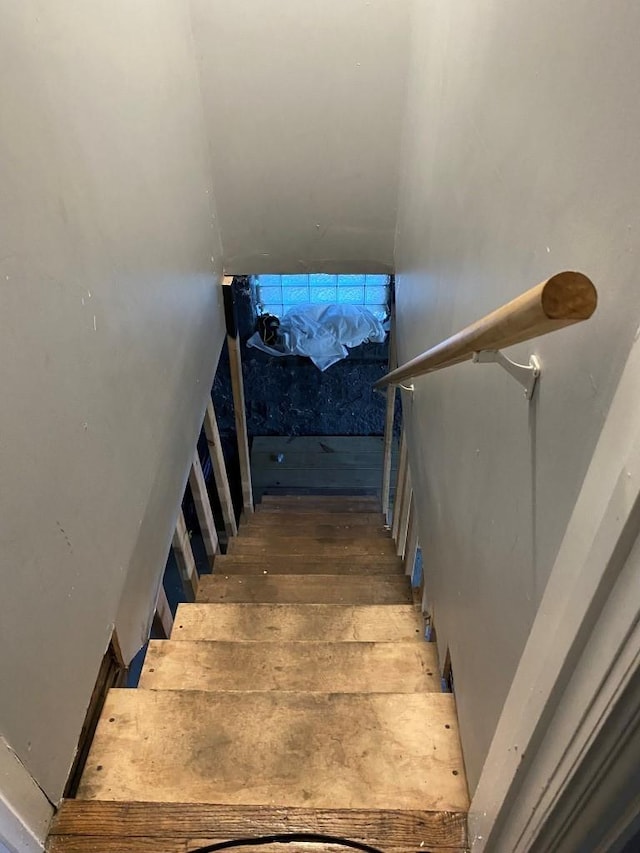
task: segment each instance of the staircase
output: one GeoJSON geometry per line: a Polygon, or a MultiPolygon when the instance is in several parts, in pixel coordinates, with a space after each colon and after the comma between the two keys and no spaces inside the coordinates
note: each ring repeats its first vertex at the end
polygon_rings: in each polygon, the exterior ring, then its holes
{"type": "MultiPolygon", "coordinates": [[[[47,842],[50,853],[182,853],[219,841],[283,833],[311,833],[351,839],[389,853],[465,851],[468,800],[453,695],[442,693],[435,644],[425,642],[423,621],[375,498],[266,497],[229,545],[228,555],[216,557],[214,574],[201,577],[196,603],[179,606],[170,641],[150,641],[138,689],[110,690],[75,800],[64,801],[47,842]]],[[[345,847],[303,841],[288,845],[250,846],[243,850],[340,851],[345,847]]]]}

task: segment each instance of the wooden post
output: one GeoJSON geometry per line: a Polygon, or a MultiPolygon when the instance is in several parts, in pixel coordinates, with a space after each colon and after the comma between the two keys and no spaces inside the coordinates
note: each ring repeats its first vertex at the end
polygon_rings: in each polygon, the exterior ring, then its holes
{"type": "Polygon", "coordinates": [[[234,403],[234,412],[240,464],[244,512],[250,515],[254,513],[248,438],[240,345],[232,287],[233,277],[225,277],[223,283],[224,304],[227,329],[227,341],[229,356],[232,388],[234,403]]]}
{"type": "Polygon", "coordinates": [[[411,578],[413,575],[418,547],[418,528],[416,502],[414,493],[411,504],[408,527],[407,540],[405,552],[405,574],[411,578]]]}
{"type": "Polygon", "coordinates": [[[210,454],[216,486],[222,509],[226,533],[228,538],[237,535],[237,527],[221,442],[213,403],[210,399],[205,413],[204,428],[210,454]]]}
{"type": "Polygon", "coordinates": [[[187,601],[194,601],[197,593],[199,580],[188,532],[182,511],[180,509],[175,531],[173,536],[172,545],[187,601]]]}
{"type": "MultiPolygon", "coordinates": [[[[390,519],[389,513],[392,458],[396,387],[395,385],[388,385],[386,395],[386,407],[383,460],[382,496],[382,509],[387,525],[390,519]]],[[[397,359],[395,341],[395,321],[389,334],[389,372],[397,366],[397,359]]]]}
{"type": "Polygon", "coordinates": [[[393,539],[397,542],[400,519],[400,514],[402,500],[404,492],[407,469],[407,449],[404,428],[403,428],[401,436],[396,486],[393,508],[392,535],[393,539]]]}
{"type": "Polygon", "coordinates": [[[189,482],[193,496],[200,527],[204,542],[206,551],[211,567],[213,567],[213,562],[216,554],[220,553],[218,538],[212,513],[205,480],[197,449],[196,449],[192,466],[189,475],[189,482]]]}
{"type": "Polygon", "coordinates": [[[391,385],[387,387],[386,396],[386,415],[385,422],[383,468],[382,491],[382,509],[386,522],[389,523],[390,491],[392,461],[393,439],[393,430],[395,407],[396,385],[391,385]]]}
{"type": "Polygon", "coordinates": [[[164,587],[162,583],[158,592],[153,622],[153,626],[157,632],[163,634],[165,639],[168,639],[171,635],[173,624],[173,618],[164,587]]]}
{"type": "Polygon", "coordinates": [[[396,552],[399,557],[404,557],[407,539],[409,518],[413,501],[413,492],[410,473],[410,469],[407,469],[404,492],[400,515],[396,552]]]}

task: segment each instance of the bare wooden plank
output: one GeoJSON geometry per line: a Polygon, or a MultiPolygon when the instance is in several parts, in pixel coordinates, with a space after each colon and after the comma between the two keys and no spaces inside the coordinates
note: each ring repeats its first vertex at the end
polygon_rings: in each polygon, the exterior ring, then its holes
{"type": "Polygon", "coordinates": [[[387,387],[386,398],[385,431],[385,440],[383,458],[383,468],[381,494],[382,510],[387,520],[389,519],[390,493],[390,488],[393,469],[392,461],[393,451],[393,430],[395,407],[396,385],[387,387]]]}
{"type": "Polygon", "coordinates": [[[325,604],[197,604],[178,605],[171,640],[212,640],[279,643],[283,641],[312,642],[329,638],[337,642],[393,642],[422,641],[424,625],[421,615],[412,605],[358,605],[352,606],[325,604]]]}
{"type": "Polygon", "coordinates": [[[404,557],[408,531],[409,518],[413,501],[413,492],[410,469],[408,467],[405,482],[405,494],[402,501],[400,509],[400,515],[397,540],[396,545],[396,552],[399,557],[404,557]]]}
{"type": "Polygon", "coordinates": [[[181,641],[151,640],[148,647],[139,683],[140,688],[162,690],[242,691],[283,691],[332,693],[396,693],[441,692],[440,675],[435,645],[424,642],[348,643],[320,641],[300,643],[282,641],[276,645],[266,642],[181,641]]]}
{"type": "Polygon", "coordinates": [[[353,499],[349,504],[340,506],[328,504],[320,505],[301,505],[295,506],[291,505],[259,504],[256,507],[256,511],[267,514],[277,513],[294,514],[342,514],[345,518],[349,517],[353,514],[369,514],[373,513],[380,517],[382,516],[378,505],[374,506],[373,504],[360,502],[359,499],[353,499]]]}
{"type": "Polygon", "coordinates": [[[220,552],[218,539],[205,480],[198,452],[196,448],[189,476],[189,481],[195,505],[200,528],[209,562],[213,565],[214,556],[220,552]]]}
{"type": "Polygon", "coordinates": [[[154,625],[166,638],[170,637],[173,627],[173,618],[170,606],[167,599],[163,584],[161,583],[158,593],[154,617],[154,625]]]}
{"type": "Polygon", "coordinates": [[[437,693],[391,694],[242,693],[119,689],[109,691],[78,792],[81,799],[267,805],[280,802],[292,808],[437,810],[459,812],[469,808],[453,695],[437,693]]]}
{"type": "Polygon", "coordinates": [[[384,442],[383,436],[255,436],[253,443],[252,451],[259,453],[289,453],[293,452],[302,453],[331,455],[337,453],[351,452],[355,449],[365,452],[382,453],[384,442]]]}
{"type": "Polygon", "coordinates": [[[405,577],[390,579],[378,576],[292,575],[222,576],[202,576],[198,597],[199,602],[258,603],[281,603],[372,604],[405,604],[413,601],[409,585],[405,577]]]}
{"type": "Polygon", "coordinates": [[[198,575],[187,529],[183,514],[181,509],[178,517],[175,531],[173,536],[172,545],[186,598],[190,601],[194,600],[198,590],[198,575]]]}
{"type": "Polygon", "coordinates": [[[409,520],[406,546],[404,560],[405,568],[405,572],[408,577],[412,577],[416,559],[418,547],[418,539],[419,535],[416,503],[415,494],[414,494],[411,505],[409,520]]]}
{"type": "Polygon", "coordinates": [[[238,335],[232,287],[233,277],[225,277],[222,286],[225,308],[225,314],[227,325],[227,342],[230,368],[232,392],[234,404],[234,414],[239,456],[244,512],[249,516],[253,511],[253,498],[248,433],[242,367],[240,343],[238,335]]]}
{"type": "Polygon", "coordinates": [[[256,540],[240,537],[233,539],[229,544],[228,553],[234,555],[238,554],[261,555],[273,554],[292,555],[308,555],[316,558],[347,557],[358,554],[376,556],[395,555],[395,547],[392,540],[382,538],[368,539],[362,538],[347,540],[338,540],[324,539],[320,537],[299,539],[283,536],[268,535],[256,540]]]}
{"type": "Polygon", "coordinates": [[[275,529],[272,525],[263,525],[250,523],[242,525],[241,532],[241,537],[244,542],[281,537],[300,539],[307,539],[318,538],[326,540],[349,540],[361,538],[391,539],[390,531],[381,525],[364,526],[360,525],[338,524],[317,524],[304,522],[299,524],[294,524],[287,528],[283,526],[275,529]]]}
{"type": "Polygon", "coordinates": [[[398,467],[398,471],[393,508],[392,529],[392,538],[397,541],[401,512],[401,506],[405,493],[405,486],[407,471],[407,448],[404,427],[401,435],[399,460],[398,467]]]}
{"type": "MultiPolygon", "coordinates": [[[[271,511],[264,508],[243,522],[242,529],[266,529],[279,526],[286,530],[294,526],[303,529],[317,525],[339,526],[345,528],[368,526],[386,529],[383,514],[378,512],[365,512],[345,514],[344,520],[339,514],[321,511],[310,514],[302,514],[296,511],[288,512],[284,510],[271,511]]],[[[258,511],[262,505],[258,505],[258,511]]]]}
{"type": "Polygon", "coordinates": [[[228,538],[237,535],[237,526],[220,436],[213,403],[210,398],[205,414],[204,425],[205,434],[207,439],[214,477],[223,515],[226,533],[228,538]]]}
{"type": "Polygon", "coordinates": [[[292,556],[231,554],[217,557],[214,566],[214,571],[221,575],[250,574],[269,574],[284,575],[293,574],[304,575],[311,574],[372,575],[388,575],[395,576],[402,573],[403,566],[401,560],[394,556],[375,557],[358,555],[345,558],[318,558],[303,556],[292,556]]]}
{"type": "Polygon", "coordinates": [[[374,496],[313,495],[264,495],[262,501],[266,504],[273,504],[283,506],[303,506],[318,505],[321,507],[327,505],[336,505],[340,507],[344,505],[348,505],[354,502],[371,505],[379,507],[379,499],[374,496]]]}
{"type": "Polygon", "coordinates": [[[383,460],[382,447],[374,451],[360,450],[357,445],[347,451],[339,451],[330,453],[302,451],[283,449],[280,454],[282,459],[278,460],[278,454],[271,451],[257,451],[253,449],[251,454],[252,468],[254,475],[259,469],[288,470],[302,469],[309,470],[316,470],[325,468],[340,469],[376,469],[379,473],[383,460]]]}
{"type": "MultiPolygon", "coordinates": [[[[125,838],[118,836],[105,837],[97,836],[58,836],[52,837],[47,846],[48,853],[189,853],[200,848],[222,843],[231,839],[218,837],[178,839],[167,837],[141,837],[125,838]]],[[[296,853],[344,853],[346,847],[314,843],[297,842],[293,848],[296,853]]],[[[247,853],[283,853],[283,844],[277,844],[243,845],[241,849],[247,853]]],[[[437,848],[430,844],[428,848],[418,848],[417,853],[455,853],[465,853],[466,848],[457,847],[437,848]]],[[[384,846],[385,853],[406,853],[406,848],[384,846]]]]}
{"type": "MultiPolygon", "coordinates": [[[[90,835],[97,839],[130,838],[153,838],[158,846],[152,852],[144,849],[139,853],[170,853],[161,844],[163,839],[232,838],[290,832],[307,832],[336,835],[380,847],[386,851],[437,853],[439,846],[450,851],[467,846],[466,815],[463,811],[452,812],[401,809],[369,810],[330,810],[310,808],[287,808],[277,805],[258,806],[244,805],[215,805],[203,803],[129,802],[66,800],[62,804],[51,826],[50,841],[60,838],[77,839],[90,835]]],[[[79,848],[77,853],[88,853],[87,848],[79,848]]],[[[116,853],[106,846],[103,853],[116,853]]],[[[91,853],[102,853],[101,847],[91,853]]]]}

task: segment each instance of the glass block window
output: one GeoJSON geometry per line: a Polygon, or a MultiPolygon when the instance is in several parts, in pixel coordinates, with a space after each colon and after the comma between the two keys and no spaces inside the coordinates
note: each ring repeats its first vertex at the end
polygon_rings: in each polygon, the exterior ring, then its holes
{"type": "Polygon", "coordinates": [[[382,321],[388,315],[390,282],[389,276],[380,274],[370,275],[347,274],[343,275],[313,274],[297,274],[295,275],[262,275],[254,277],[253,282],[255,301],[259,313],[268,313],[281,317],[293,306],[305,304],[352,304],[365,306],[382,321]]]}

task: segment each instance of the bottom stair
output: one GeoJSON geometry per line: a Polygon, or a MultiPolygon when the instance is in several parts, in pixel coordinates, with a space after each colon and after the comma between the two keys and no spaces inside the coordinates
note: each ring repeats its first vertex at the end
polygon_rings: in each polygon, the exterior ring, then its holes
{"type": "MultiPolygon", "coordinates": [[[[422,619],[398,559],[362,543],[388,541],[370,501],[359,503],[299,498],[280,504],[272,498],[241,530],[237,543],[211,578],[203,579],[196,603],[179,606],[170,640],[150,642],[138,690],[114,689],[109,692],[75,800],[65,800],[53,823],[47,847],[49,853],[186,853],[207,844],[281,833],[308,833],[349,839],[386,853],[441,853],[466,850],[468,797],[453,695],[441,693],[436,646],[424,641],[422,619]],[[288,526],[296,513],[313,534],[321,526],[321,537],[273,535],[285,510],[288,526]],[[264,540],[265,555],[240,556],[247,529],[255,552],[264,540]],[[373,520],[357,524],[358,538],[343,535],[356,514],[373,520]],[[336,537],[326,519],[335,513],[336,537]]],[[[296,853],[326,853],[348,849],[342,845],[298,840],[290,844],[251,845],[236,849],[296,853]]]]}

